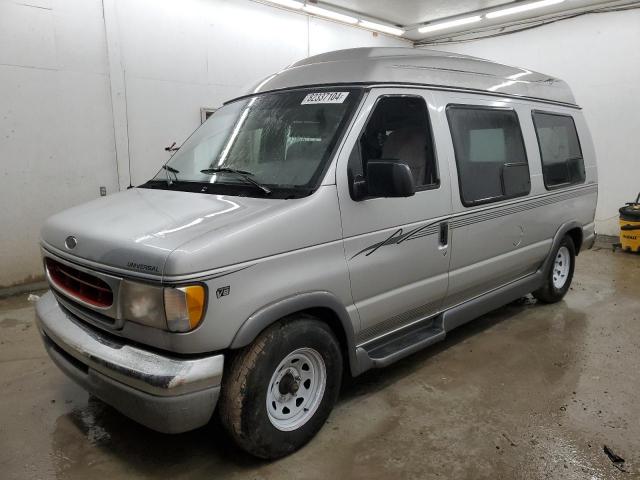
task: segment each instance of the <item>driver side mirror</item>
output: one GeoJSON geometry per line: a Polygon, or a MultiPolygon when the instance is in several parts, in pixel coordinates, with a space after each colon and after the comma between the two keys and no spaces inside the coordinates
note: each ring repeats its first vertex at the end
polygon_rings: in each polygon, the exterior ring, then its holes
{"type": "Polygon", "coordinates": [[[380,159],[367,162],[366,181],[360,176],[356,177],[353,182],[352,189],[357,200],[361,200],[366,197],[408,197],[415,194],[415,182],[410,168],[406,163],[393,159],[380,159]]]}

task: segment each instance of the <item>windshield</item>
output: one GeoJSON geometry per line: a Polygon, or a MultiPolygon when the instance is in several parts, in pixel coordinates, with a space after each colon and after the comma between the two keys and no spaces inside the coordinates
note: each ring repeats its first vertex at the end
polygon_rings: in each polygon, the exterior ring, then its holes
{"type": "Polygon", "coordinates": [[[261,196],[278,196],[284,191],[305,191],[307,196],[317,185],[326,165],[360,95],[360,89],[334,87],[330,89],[308,89],[265,94],[232,102],[217,110],[182,146],[146,187],[194,190],[192,183],[197,184],[201,192],[261,196]]]}

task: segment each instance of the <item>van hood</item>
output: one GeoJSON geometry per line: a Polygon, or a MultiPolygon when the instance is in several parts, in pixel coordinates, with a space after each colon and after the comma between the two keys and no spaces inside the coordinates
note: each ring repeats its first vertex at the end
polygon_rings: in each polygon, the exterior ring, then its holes
{"type": "Polygon", "coordinates": [[[312,196],[294,200],[286,200],[216,195],[178,191],[135,188],[105,197],[68,209],[49,218],[42,228],[42,247],[60,251],[71,256],[145,276],[182,275],[209,270],[339,238],[339,217],[334,186],[332,195],[327,195],[327,187],[322,187],[312,196]],[[336,206],[323,214],[334,225],[318,236],[305,234],[279,242],[283,229],[290,231],[295,226],[291,222],[307,215],[300,210],[315,210],[312,198],[317,196],[333,198],[336,206]],[[197,266],[188,260],[189,244],[197,241],[199,253],[197,266]],[[178,249],[181,261],[168,262],[169,257],[178,249]],[[66,241],[73,236],[75,241],[66,241]]]}

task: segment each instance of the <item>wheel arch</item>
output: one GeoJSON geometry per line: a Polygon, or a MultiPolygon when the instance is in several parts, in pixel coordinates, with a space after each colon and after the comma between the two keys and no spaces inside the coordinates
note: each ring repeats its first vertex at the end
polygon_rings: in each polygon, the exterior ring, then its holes
{"type": "Polygon", "coordinates": [[[298,313],[308,313],[328,324],[338,339],[344,358],[348,363],[352,375],[357,375],[367,368],[362,368],[356,354],[355,335],[350,317],[345,307],[333,293],[325,291],[310,292],[300,293],[274,302],[254,312],[241,326],[231,342],[230,349],[238,349],[249,345],[266,328],[285,317],[298,313]]]}
{"type": "Polygon", "coordinates": [[[579,245],[581,246],[583,235],[583,225],[576,221],[570,221],[561,225],[554,236],[550,250],[540,270],[544,276],[540,278],[546,278],[553,264],[554,257],[554,253],[559,246],[562,240],[565,236],[569,235],[572,239],[576,248],[576,256],[579,250],[579,245]],[[580,244],[576,244],[576,239],[579,240],[580,244]]]}

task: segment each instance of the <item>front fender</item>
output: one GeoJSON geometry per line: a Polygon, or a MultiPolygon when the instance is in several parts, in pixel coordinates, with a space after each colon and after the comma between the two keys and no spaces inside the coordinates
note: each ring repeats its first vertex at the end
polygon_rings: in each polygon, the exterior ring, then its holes
{"type": "Polygon", "coordinates": [[[277,301],[266,306],[253,313],[242,325],[234,337],[230,346],[231,349],[237,349],[249,345],[263,330],[284,317],[301,311],[316,308],[326,308],[331,310],[339,320],[345,338],[349,364],[352,374],[356,375],[362,371],[356,354],[354,330],[350,317],[344,305],[330,292],[322,291],[299,293],[277,301]]]}

